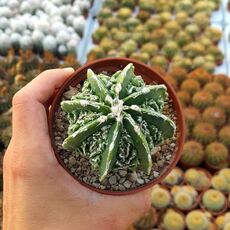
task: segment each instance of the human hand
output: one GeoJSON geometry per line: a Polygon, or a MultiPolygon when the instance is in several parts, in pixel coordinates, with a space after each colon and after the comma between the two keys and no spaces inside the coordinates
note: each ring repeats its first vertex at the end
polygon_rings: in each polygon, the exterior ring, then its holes
{"type": "Polygon", "coordinates": [[[117,196],[103,195],[92,191],[84,187],[68,174],[59,164],[55,157],[52,147],[48,131],[47,116],[47,103],[52,97],[54,93],[73,72],[72,68],[60,69],[48,70],[42,73],[17,93],[13,99],[13,132],[11,141],[5,155],[3,164],[4,170],[4,191],[3,230],[70,230],[77,229],[82,230],[95,229],[126,230],[129,225],[148,210],[150,206],[150,191],[148,190],[133,195],[123,196],[117,196]]]}

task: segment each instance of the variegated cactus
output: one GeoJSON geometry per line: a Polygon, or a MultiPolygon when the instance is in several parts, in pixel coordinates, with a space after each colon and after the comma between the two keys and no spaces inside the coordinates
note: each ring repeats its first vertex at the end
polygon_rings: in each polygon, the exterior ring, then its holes
{"type": "Polygon", "coordinates": [[[95,74],[90,68],[87,73],[87,79],[84,83],[80,92],[75,95],[69,100],[61,102],[61,108],[67,113],[69,122],[68,136],[63,143],[64,148],[70,150],[75,151],[88,158],[93,168],[97,170],[101,181],[104,180],[108,173],[119,168],[127,168],[135,171],[137,168],[143,171],[147,174],[150,174],[152,166],[152,160],[153,150],[155,146],[161,144],[166,139],[171,138],[174,134],[176,127],[173,121],[168,117],[162,114],[165,102],[168,98],[167,90],[164,85],[146,85],[141,77],[134,74],[134,67],[131,62],[122,70],[117,72],[110,77],[104,74],[95,74]]]}

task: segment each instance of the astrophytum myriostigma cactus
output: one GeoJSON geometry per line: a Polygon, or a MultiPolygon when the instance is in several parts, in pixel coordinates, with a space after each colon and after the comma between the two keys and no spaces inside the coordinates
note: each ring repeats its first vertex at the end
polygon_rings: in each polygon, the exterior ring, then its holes
{"type": "Polygon", "coordinates": [[[61,107],[67,114],[70,125],[68,129],[68,136],[63,143],[64,148],[70,150],[75,151],[87,158],[94,169],[97,170],[101,181],[107,176],[107,174],[115,169],[125,168],[134,171],[138,168],[149,175],[152,167],[152,160],[153,150],[155,146],[160,144],[166,139],[171,138],[174,134],[176,128],[174,122],[166,116],[162,114],[164,104],[168,99],[167,88],[163,85],[146,85],[141,77],[134,74],[134,67],[131,62],[122,70],[117,72],[110,77],[104,74],[95,74],[90,68],[87,73],[87,79],[84,83],[80,92],[73,96],[70,100],[61,102],[61,107]]]}

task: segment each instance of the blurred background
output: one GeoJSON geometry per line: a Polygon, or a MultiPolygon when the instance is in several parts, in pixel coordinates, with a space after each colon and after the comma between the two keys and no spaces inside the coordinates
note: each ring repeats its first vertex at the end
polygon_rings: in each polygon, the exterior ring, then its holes
{"type": "MultiPolygon", "coordinates": [[[[13,95],[42,71],[48,69],[60,67],[72,67],[76,69],[87,62],[106,57],[129,57],[140,61],[149,65],[159,72],[173,86],[182,104],[186,122],[186,141],[180,162],[177,167],[166,177],[162,183],[154,187],[152,191],[152,206],[147,214],[129,228],[146,230],[155,229],[178,230],[188,229],[195,230],[217,229],[230,230],[230,170],[229,166],[230,158],[230,66],[230,2],[226,0],[96,0],[0,0],[0,152],[1,160],[11,137],[11,103],[13,95]]],[[[1,180],[0,187],[2,192],[2,163],[0,169],[1,180]]]]}

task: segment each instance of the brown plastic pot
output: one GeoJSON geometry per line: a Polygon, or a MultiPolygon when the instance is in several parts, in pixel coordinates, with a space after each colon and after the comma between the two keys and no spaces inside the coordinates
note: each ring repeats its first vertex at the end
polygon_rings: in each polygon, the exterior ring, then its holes
{"type": "Polygon", "coordinates": [[[76,179],[79,183],[88,188],[94,191],[105,194],[112,195],[124,195],[136,193],[149,188],[158,183],[162,181],[163,178],[169,174],[171,170],[175,167],[180,158],[183,147],[185,136],[185,124],[181,106],[175,92],[172,88],[164,79],[161,75],[148,66],[140,62],[136,61],[132,59],[124,58],[105,58],[87,64],[80,68],[75,71],[72,75],[62,86],[58,91],[52,103],[49,113],[48,124],[49,122],[49,132],[53,149],[54,149],[55,155],[58,161],[67,172],[76,179]],[[172,101],[173,107],[176,112],[177,120],[177,129],[178,131],[176,143],[177,148],[175,150],[171,163],[168,165],[157,179],[153,180],[148,183],[138,187],[125,191],[118,191],[104,190],[96,188],[78,179],[78,177],[71,174],[71,173],[64,164],[59,155],[55,146],[55,142],[53,129],[53,125],[56,112],[60,105],[61,98],[64,92],[68,89],[70,85],[73,86],[83,83],[86,78],[87,69],[91,68],[97,74],[105,71],[111,74],[125,67],[125,66],[131,62],[135,65],[135,75],[141,75],[144,80],[147,84],[155,83],[160,84],[164,84],[167,88],[169,97],[172,101]]]}
{"type": "Polygon", "coordinates": [[[208,190],[204,191],[200,194],[199,199],[199,205],[202,210],[202,211],[206,212],[210,212],[213,216],[219,216],[226,212],[226,211],[228,208],[228,201],[225,195],[225,203],[223,208],[222,209],[222,210],[215,212],[216,211],[211,211],[205,208],[205,207],[202,202],[202,198],[204,194],[204,193],[208,190]]]}

